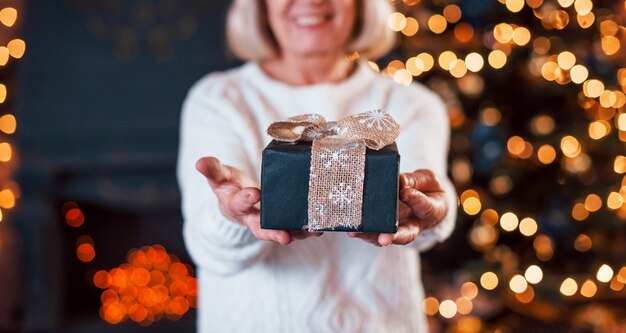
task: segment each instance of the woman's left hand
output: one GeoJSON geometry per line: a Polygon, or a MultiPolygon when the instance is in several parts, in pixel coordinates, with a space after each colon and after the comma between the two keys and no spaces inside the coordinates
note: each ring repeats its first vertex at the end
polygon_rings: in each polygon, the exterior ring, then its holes
{"type": "Polygon", "coordinates": [[[440,223],[446,215],[448,208],[444,190],[432,171],[427,169],[422,169],[411,173],[404,173],[400,175],[399,182],[399,199],[400,199],[398,216],[399,220],[397,232],[395,234],[383,233],[363,233],[349,232],[347,236],[358,238],[378,246],[387,246],[392,244],[405,245],[410,243],[415,240],[422,231],[433,227],[440,223]]]}

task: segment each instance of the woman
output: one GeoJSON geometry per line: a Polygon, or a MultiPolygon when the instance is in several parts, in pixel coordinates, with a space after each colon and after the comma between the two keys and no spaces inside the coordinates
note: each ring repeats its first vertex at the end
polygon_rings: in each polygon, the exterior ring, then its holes
{"type": "Polygon", "coordinates": [[[421,85],[402,86],[371,71],[366,63],[346,61],[346,55],[356,51],[364,58],[374,58],[387,52],[393,44],[393,33],[384,26],[392,9],[387,0],[235,0],[228,15],[227,32],[230,48],[238,57],[250,61],[239,68],[205,76],[191,88],[183,107],[178,175],[183,197],[184,234],[187,247],[197,266],[200,286],[199,332],[427,332],[421,306],[423,292],[420,281],[418,252],[449,236],[456,214],[456,195],[446,176],[446,160],[449,131],[447,115],[441,99],[421,85]],[[353,113],[385,108],[401,126],[402,132],[397,141],[401,157],[400,193],[400,225],[396,234],[329,233],[323,234],[259,229],[259,213],[261,152],[270,139],[265,130],[271,122],[299,114],[317,113],[332,121],[353,113]]]}

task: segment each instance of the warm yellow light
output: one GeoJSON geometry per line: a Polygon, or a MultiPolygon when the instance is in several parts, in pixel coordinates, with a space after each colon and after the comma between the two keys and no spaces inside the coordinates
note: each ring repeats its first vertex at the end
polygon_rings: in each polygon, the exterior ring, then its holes
{"type": "Polygon", "coordinates": [[[624,287],[624,283],[620,282],[617,277],[614,277],[610,282],[610,289],[614,290],[615,291],[621,291],[624,287]]]}
{"type": "Polygon", "coordinates": [[[604,283],[607,283],[613,278],[614,272],[612,268],[606,264],[603,264],[598,270],[596,276],[597,280],[604,283]]]}
{"type": "Polygon", "coordinates": [[[555,129],[555,124],[554,120],[551,116],[547,115],[538,115],[532,119],[531,124],[531,131],[536,135],[546,135],[551,133],[555,129]]]}
{"type": "Polygon", "coordinates": [[[509,283],[509,286],[512,291],[516,293],[521,293],[525,291],[528,286],[528,284],[526,280],[523,276],[518,274],[512,277],[509,283]]]}
{"type": "Polygon", "coordinates": [[[16,21],[18,12],[15,8],[10,7],[6,7],[0,11],[0,22],[4,25],[8,27],[9,27],[13,26],[16,21]]]}
{"type": "Polygon", "coordinates": [[[533,42],[533,48],[536,53],[541,54],[546,54],[549,50],[551,46],[551,43],[549,39],[545,37],[541,36],[536,38],[535,38],[533,42]]]}
{"type": "Polygon", "coordinates": [[[397,32],[400,31],[406,26],[407,20],[405,15],[399,12],[393,12],[388,18],[387,23],[390,29],[397,32]]]}
{"type": "Polygon", "coordinates": [[[516,299],[522,303],[530,303],[534,298],[535,294],[533,288],[529,285],[524,292],[515,294],[516,299]]]}
{"type": "Polygon", "coordinates": [[[566,278],[562,283],[560,287],[560,292],[565,296],[570,296],[574,295],[577,291],[578,289],[578,285],[574,279],[570,278],[566,278]]]}
{"type": "Polygon", "coordinates": [[[7,162],[11,160],[12,156],[12,150],[10,144],[6,142],[2,142],[1,144],[0,142],[0,162],[7,162]]]}
{"type": "Polygon", "coordinates": [[[369,61],[367,63],[372,70],[378,73],[379,71],[380,73],[380,69],[379,67],[375,62],[369,61]]]}
{"type": "Polygon", "coordinates": [[[401,84],[406,86],[410,85],[413,79],[413,77],[411,73],[406,69],[400,69],[395,72],[393,77],[395,81],[401,84]]]}
{"type": "Polygon", "coordinates": [[[418,76],[422,74],[424,66],[422,61],[416,57],[411,57],[406,61],[405,66],[408,71],[414,76],[418,76]]]}
{"type": "Polygon", "coordinates": [[[446,318],[451,318],[455,316],[457,312],[457,306],[455,302],[451,300],[446,300],[442,301],[439,307],[439,311],[442,316],[446,318]]]}
{"type": "Polygon", "coordinates": [[[2,66],[6,65],[8,61],[10,56],[8,48],[4,46],[0,46],[0,66],[2,66]]]}
{"type": "Polygon", "coordinates": [[[479,213],[481,209],[481,203],[479,199],[475,197],[471,197],[466,199],[463,203],[463,210],[469,215],[475,215],[479,213]]]}
{"type": "Polygon", "coordinates": [[[6,114],[0,117],[0,131],[1,131],[7,134],[12,134],[15,132],[17,124],[16,119],[13,115],[9,114],[6,114]]]}
{"type": "Polygon", "coordinates": [[[566,8],[570,6],[574,3],[574,0],[558,0],[559,5],[560,5],[564,8],[566,8]]]}
{"type": "Polygon", "coordinates": [[[480,198],[478,192],[472,189],[467,189],[469,190],[465,190],[460,196],[460,202],[463,203],[469,198],[480,198]]]}
{"type": "MultiPolygon", "coordinates": [[[[500,122],[501,118],[501,114],[499,110],[493,107],[487,107],[481,111],[481,118],[484,124],[488,126],[494,126],[498,124],[500,122]]],[[[482,62],[482,58],[481,56],[481,60],[482,62]]],[[[466,62],[467,64],[467,60],[466,58],[466,62]]],[[[468,63],[468,67],[469,69],[469,65],[468,63]]]]}
{"type": "Polygon", "coordinates": [[[618,115],[617,120],[617,126],[620,131],[626,131],[626,113],[622,113],[618,115]]]}
{"type": "Polygon", "coordinates": [[[0,103],[2,103],[6,100],[7,94],[7,90],[5,85],[0,83],[0,103]]]}
{"type": "Polygon", "coordinates": [[[582,296],[589,298],[593,297],[596,293],[597,291],[597,287],[595,283],[591,280],[590,281],[589,279],[585,281],[581,287],[581,288],[580,292],[582,296]]]}
{"type": "Polygon", "coordinates": [[[611,127],[609,123],[607,121],[603,120],[599,120],[593,122],[589,124],[588,131],[590,138],[595,139],[593,140],[598,140],[604,137],[610,133],[611,127]]]}
{"type": "Polygon", "coordinates": [[[447,26],[447,22],[443,15],[435,14],[428,19],[428,26],[431,31],[436,34],[440,34],[444,32],[446,30],[447,26]]]}
{"type": "Polygon", "coordinates": [[[462,315],[466,315],[472,312],[473,306],[472,301],[464,297],[459,297],[455,302],[457,309],[458,313],[462,315]]]}
{"type": "Polygon", "coordinates": [[[533,246],[536,252],[537,258],[543,261],[547,261],[551,259],[553,255],[553,248],[551,239],[545,235],[538,235],[533,242],[533,246]]]}
{"type": "Polygon", "coordinates": [[[588,80],[583,83],[583,90],[584,94],[588,97],[595,98],[599,97],[605,89],[604,84],[600,81],[596,79],[590,79],[592,80],[588,80]]]}
{"type": "Polygon", "coordinates": [[[13,193],[10,189],[7,189],[0,191],[0,207],[6,209],[10,209],[14,207],[15,205],[15,197],[13,193]]]}
{"type": "Polygon", "coordinates": [[[500,224],[503,230],[508,231],[510,232],[515,230],[518,226],[519,221],[517,216],[513,213],[511,212],[507,212],[502,215],[500,220],[500,224]]]}
{"type": "Polygon", "coordinates": [[[588,71],[586,67],[582,65],[579,64],[574,66],[570,69],[570,75],[572,82],[579,84],[584,82],[588,77],[588,71]]]}
{"type": "Polygon", "coordinates": [[[571,136],[566,136],[562,138],[561,143],[561,151],[562,149],[564,155],[571,158],[575,157],[579,155],[582,149],[582,148],[579,142],[575,137],[571,136]]]}
{"type": "Polygon", "coordinates": [[[505,3],[508,10],[514,13],[516,13],[522,10],[524,6],[524,0],[506,0],[506,3],[505,3]]]}
{"type": "Polygon", "coordinates": [[[450,67],[453,61],[457,60],[456,54],[453,52],[448,50],[441,53],[438,59],[439,66],[443,69],[446,70],[450,70],[450,67]]]}
{"type": "Polygon", "coordinates": [[[575,249],[580,252],[584,252],[589,251],[592,247],[592,241],[590,237],[588,235],[584,234],[579,234],[581,235],[578,235],[575,241],[574,246],[575,249]]]}
{"type": "Polygon", "coordinates": [[[506,64],[507,58],[506,54],[503,51],[499,50],[495,50],[491,52],[490,53],[488,57],[488,61],[491,66],[496,69],[498,69],[502,68],[506,64]]]}
{"type": "Polygon", "coordinates": [[[460,59],[456,59],[451,62],[450,67],[450,74],[456,78],[460,78],[464,76],[467,72],[467,68],[464,60],[460,59]]]}
{"type": "Polygon", "coordinates": [[[615,157],[614,164],[614,172],[620,174],[626,173],[626,156],[620,155],[619,155],[615,157]]]}
{"type": "Polygon", "coordinates": [[[513,36],[513,27],[510,25],[506,23],[499,23],[494,27],[493,34],[494,38],[499,42],[505,44],[511,41],[511,40],[513,36]]]}
{"type": "Polygon", "coordinates": [[[473,37],[474,33],[474,30],[471,24],[465,22],[461,22],[456,25],[454,29],[454,34],[456,39],[463,43],[470,41],[473,37]]]}
{"type": "Polygon", "coordinates": [[[422,308],[425,314],[430,315],[428,316],[433,316],[438,313],[439,307],[439,301],[434,297],[426,297],[423,302],[422,304],[422,308]]]}
{"type": "Polygon", "coordinates": [[[602,200],[599,195],[595,194],[589,194],[586,198],[584,204],[584,205],[587,210],[591,212],[595,212],[599,210],[602,206],[602,200]]]}
{"type": "Polygon", "coordinates": [[[564,70],[568,70],[574,66],[576,62],[576,58],[574,54],[568,51],[564,51],[559,54],[557,58],[558,65],[564,70]]]}
{"type": "Polygon", "coordinates": [[[547,165],[551,163],[555,160],[556,156],[556,150],[551,146],[547,144],[540,147],[537,152],[537,156],[540,162],[547,165]]]}
{"type": "Polygon", "coordinates": [[[494,210],[490,208],[486,209],[485,209],[481,215],[481,219],[480,220],[481,222],[492,226],[497,224],[499,218],[498,213],[494,210]]]}
{"type": "Polygon", "coordinates": [[[579,15],[585,15],[591,12],[591,11],[593,7],[593,3],[589,0],[575,0],[574,5],[575,10],[576,10],[579,15]]]}
{"type": "Polygon", "coordinates": [[[421,60],[421,63],[422,61],[424,67],[423,70],[425,72],[431,70],[434,65],[434,58],[428,53],[421,53],[417,55],[417,59],[421,60]]]}
{"type": "Polygon", "coordinates": [[[461,287],[461,295],[466,298],[470,300],[474,299],[478,294],[478,288],[475,283],[471,282],[465,282],[461,287]]]}
{"type": "Polygon", "coordinates": [[[8,50],[10,55],[15,58],[21,58],[25,52],[26,45],[24,41],[20,39],[12,39],[7,45],[8,50]]]}
{"type": "Polygon", "coordinates": [[[541,73],[544,78],[549,81],[553,81],[557,79],[560,73],[558,63],[551,61],[547,61],[542,65],[541,69],[541,73]]]}
{"type": "Polygon", "coordinates": [[[617,101],[617,97],[615,93],[609,90],[604,90],[606,91],[603,91],[599,98],[600,104],[602,107],[607,108],[611,108],[617,101]]]}
{"type": "Polygon", "coordinates": [[[577,21],[580,27],[584,29],[588,28],[593,25],[593,24],[595,20],[595,16],[592,11],[584,15],[577,14],[577,21]]]}
{"type": "Polygon", "coordinates": [[[404,63],[401,61],[397,60],[393,60],[389,62],[386,69],[387,74],[392,77],[395,75],[395,72],[401,69],[404,69],[404,63]]]}
{"type": "Polygon", "coordinates": [[[443,15],[448,22],[450,23],[454,23],[458,22],[461,18],[462,14],[460,7],[454,4],[450,4],[445,7],[443,11],[443,15]]]}
{"type": "Polygon", "coordinates": [[[530,265],[526,270],[524,275],[527,281],[532,284],[537,284],[542,281],[543,277],[543,273],[540,267],[536,265],[530,265]]]}
{"type": "Polygon", "coordinates": [[[481,70],[483,68],[484,64],[484,59],[479,53],[473,52],[466,55],[465,59],[465,63],[467,67],[468,70],[472,72],[477,72],[481,70]]]}
{"type": "Polygon", "coordinates": [[[521,233],[525,236],[529,237],[533,235],[537,232],[538,228],[538,226],[535,220],[531,218],[528,217],[521,220],[519,225],[520,233],[521,233]]]}
{"type": "Polygon", "coordinates": [[[614,21],[610,19],[607,19],[602,21],[599,25],[599,29],[602,35],[605,36],[612,36],[616,35],[619,30],[620,26],[614,21]]]}
{"type": "Polygon", "coordinates": [[[509,152],[513,155],[518,155],[522,153],[523,153],[525,147],[525,143],[524,139],[518,136],[512,136],[507,142],[507,148],[509,152]]]}
{"type": "Polygon", "coordinates": [[[616,192],[611,192],[607,198],[607,207],[610,209],[615,210],[621,208],[624,203],[624,199],[620,193],[616,192]]]}
{"type": "Polygon", "coordinates": [[[419,24],[417,20],[415,18],[411,17],[407,17],[406,20],[405,26],[401,30],[402,33],[407,36],[413,36],[418,32],[419,28],[419,24]]]}
{"type": "Polygon", "coordinates": [[[512,37],[513,42],[518,45],[521,46],[528,44],[531,38],[531,34],[529,30],[527,28],[523,27],[518,27],[514,29],[512,37]]]}
{"type": "Polygon", "coordinates": [[[589,212],[585,207],[584,203],[579,202],[574,205],[572,209],[572,216],[575,220],[580,221],[584,220],[589,216],[589,212]]]}
{"type": "Polygon", "coordinates": [[[484,289],[488,290],[492,290],[496,288],[498,284],[498,278],[496,274],[492,272],[487,272],[483,274],[482,273],[480,280],[481,285],[484,289]]]}
{"type": "Polygon", "coordinates": [[[543,0],[526,0],[526,4],[531,8],[535,9],[540,7],[543,3],[543,0]]]}

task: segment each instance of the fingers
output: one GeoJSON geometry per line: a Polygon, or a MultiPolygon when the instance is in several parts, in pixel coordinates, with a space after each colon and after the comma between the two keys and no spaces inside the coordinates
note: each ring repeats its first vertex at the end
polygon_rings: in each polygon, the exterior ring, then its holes
{"type": "Polygon", "coordinates": [[[433,215],[435,208],[431,199],[427,195],[422,192],[412,188],[405,188],[400,191],[400,200],[410,207],[414,215],[419,219],[423,219],[428,218],[433,215]]]}
{"type": "Polygon", "coordinates": [[[406,245],[414,241],[418,236],[420,231],[420,227],[415,223],[399,226],[397,232],[394,234],[380,234],[378,241],[382,246],[387,246],[392,244],[401,245],[406,245]]]}
{"type": "Polygon", "coordinates": [[[443,191],[441,185],[432,171],[428,169],[421,169],[411,173],[404,173],[400,175],[400,188],[411,188],[419,190],[423,192],[436,192],[443,191]]]}
{"type": "Polygon", "coordinates": [[[350,232],[349,231],[348,236],[352,238],[358,238],[368,243],[370,243],[376,246],[382,246],[378,241],[378,240],[380,233],[364,232],[350,232]]]}
{"type": "Polygon", "coordinates": [[[254,205],[260,201],[260,190],[256,188],[249,187],[238,191],[232,198],[230,201],[230,208],[232,212],[236,215],[242,215],[249,214],[251,211],[258,210],[254,205]]]}
{"type": "Polygon", "coordinates": [[[242,224],[246,226],[254,236],[256,239],[276,242],[282,245],[286,245],[290,244],[293,240],[289,232],[281,230],[277,230],[261,229],[260,222],[259,213],[246,215],[246,217],[242,219],[242,224]]]}
{"type": "Polygon", "coordinates": [[[208,179],[212,187],[227,180],[230,178],[230,170],[222,165],[218,159],[213,157],[205,157],[200,159],[196,163],[196,169],[201,173],[208,179]]]}

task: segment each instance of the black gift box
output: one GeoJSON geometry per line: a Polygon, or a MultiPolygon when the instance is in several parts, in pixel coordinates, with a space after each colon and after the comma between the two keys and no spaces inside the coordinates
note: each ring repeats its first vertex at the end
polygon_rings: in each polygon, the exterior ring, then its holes
{"type": "MultiPolygon", "coordinates": [[[[261,192],[261,228],[266,229],[291,230],[301,230],[308,224],[308,200],[309,178],[312,146],[310,142],[285,143],[274,140],[264,149],[262,159],[261,192]]],[[[365,171],[365,177],[363,189],[362,222],[358,229],[339,227],[329,231],[350,231],[395,233],[397,229],[398,183],[400,157],[395,143],[376,151],[368,148],[366,152],[365,171]]]]}

